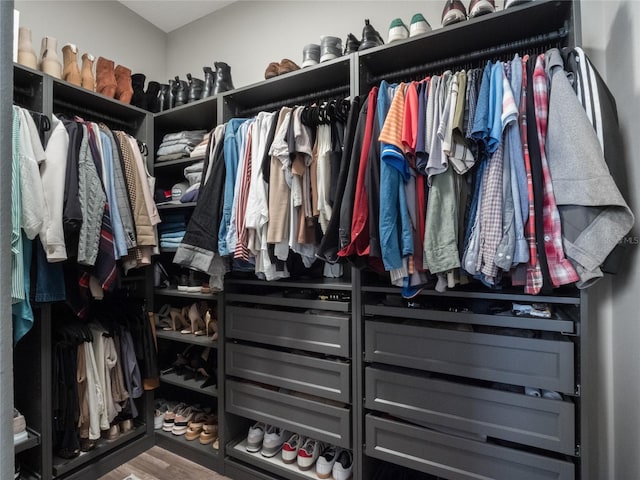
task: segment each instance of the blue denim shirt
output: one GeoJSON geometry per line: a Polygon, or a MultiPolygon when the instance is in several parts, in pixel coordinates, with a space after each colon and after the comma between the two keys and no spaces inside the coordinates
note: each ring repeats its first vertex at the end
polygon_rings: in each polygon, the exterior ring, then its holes
{"type": "Polygon", "coordinates": [[[106,191],[111,217],[111,222],[113,233],[114,254],[116,259],[126,256],[128,252],[125,234],[117,200],[114,177],[113,164],[113,155],[110,137],[105,132],[100,132],[103,159],[104,163],[104,174],[106,186],[106,191]]]}
{"type": "Polygon", "coordinates": [[[218,234],[218,248],[220,256],[226,256],[232,253],[228,250],[226,240],[229,223],[231,219],[234,195],[234,190],[237,171],[239,161],[236,135],[240,127],[246,120],[242,118],[233,118],[226,125],[223,149],[226,172],[224,185],[223,212],[218,234]]]}

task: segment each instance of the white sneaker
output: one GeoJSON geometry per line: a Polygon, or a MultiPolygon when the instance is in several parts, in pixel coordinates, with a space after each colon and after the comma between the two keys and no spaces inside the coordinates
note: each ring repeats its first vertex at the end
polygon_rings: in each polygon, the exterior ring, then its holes
{"type": "Polygon", "coordinates": [[[400,18],[395,18],[391,23],[389,29],[388,43],[392,43],[394,41],[405,39],[409,37],[409,30],[406,25],[400,18]]]}
{"type": "Polygon", "coordinates": [[[316,472],[317,476],[321,479],[327,479],[331,477],[334,465],[338,456],[342,450],[338,450],[336,446],[332,445],[328,445],[323,451],[317,460],[316,465],[316,472]]]}
{"type": "Polygon", "coordinates": [[[432,30],[430,24],[426,20],[422,14],[418,13],[412,17],[409,29],[409,37],[414,37],[414,36],[430,32],[432,30]]]}
{"type": "Polygon", "coordinates": [[[265,432],[262,447],[261,454],[265,457],[274,457],[281,449],[286,439],[288,439],[292,433],[280,427],[273,426],[269,426],[265,432]]]}
{"type": "Polygon", "coordinates": [[[297,458],[297,462],[299,469],[305,471],[311,469],[314,464],[318,458],[324,446],[321,442],[310,438],[308,438],[304,443],[300,449],[297,458]]]}
{"type": "Polygon", "coordinates": [[[306,440],[306,438],[298,434],[294,434],[283,444],[282,451],[282,461],[286,464],[291,464],[295,462],[298,454],[299,450],[306,440]]]}
{"type": "Polygon", "coordinates": [[[246,450],[252,453],[258,452],[262,447],[265,431],[268,427],[262,422],[257,422],[252,426],[250,427],[248,432],[246,450]]]}
{"type": "Polygon", "coordinates": [[[336,461],[333,467],[332,474],[334,480],[348,480],[352,476],[353,466],[353,455],[351,451],[346,450],[342,450],[337,457],[336,461]]]}

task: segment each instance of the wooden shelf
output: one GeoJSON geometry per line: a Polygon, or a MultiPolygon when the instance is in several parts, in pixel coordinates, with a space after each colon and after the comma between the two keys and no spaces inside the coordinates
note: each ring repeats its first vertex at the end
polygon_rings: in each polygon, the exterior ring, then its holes
{"type": "Polygon", "coordinates": [[[154,289],[154,295],[159,296],[178,297],[183,298],[187,298],[209,300],[215,300],[217,297],[217,292],[214,292],[207,294],[192,292],[179,291],[176,287],[171,287],[169,288],[158,288],[154,289]]]}
{"type": "Polygon", "coordinates": [[[158,169],[172,167],[172,168],[183,167],[187,166],[191,164],[199,162],[204,160],[205,156],[198,156],[196,157],[186,157],[174,160],[160,161],[156,161],[154,164],[154,169],[156,170],[158,169]]]}
{"type": "Polygon", "coordinates": [[[15,444],[14,445],[14,453],[17,454],[26,450],[28,450],[36,446],[40,445],[41,441],[41,437],[40,434],[29,428],[27,428],[28,435],[27,439],[15,444]]]}
{"type": "Polygon", "coordinates": [[[185,378],[174,373],[167,373],[160,376],[161,382],[190,390],[209,396],[214,397],[218,396],[217,385],[212,385],[205,388],[201,388],[201,384],[205,381],[201,380],[196,381],[195,379],[184,380],[185,378]]]}
{"type": "Polygon", "coordinates": [[[198,202],[189,202],[185,203],[173,203],[161,204],[157,205],[157,209],[160,210],[165,210],[186,209],[190,209],[195,207],[197,203],[198,202]]]}
{"type": "Polygon", "coordinates": [[[191,334],[183,334],[178,331],[168,331],[157,329],[156,332],[156,336],[159,338],[174,341],[190,344],[207,347],[212,347],[217,348],[218,344],[217,340],[211,340],[211,336],[198,336],[191,334]]]}
{"type": "Polygon", "coordinates": [[[222,457],[219,451],[212,448],[212,443],[203,446],[198,439],[187,441],[183,435],[181,436],[174,435],[170,432],[166,432],[160,429],[155,431],[155,439],[157,445],[172,452],[213,470],[222,471],[222,457]]]}

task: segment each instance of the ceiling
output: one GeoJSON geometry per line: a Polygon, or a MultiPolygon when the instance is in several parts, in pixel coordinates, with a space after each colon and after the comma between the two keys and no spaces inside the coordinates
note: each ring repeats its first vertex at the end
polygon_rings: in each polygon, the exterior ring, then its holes
{"type": "Polygon", "coordinates": [[[137,0],[118,0],[125,6],[163,31],[168,33],[189,23],[228,5],[235,2],[220,0],[163,0],[159,1],[137,0]]]}

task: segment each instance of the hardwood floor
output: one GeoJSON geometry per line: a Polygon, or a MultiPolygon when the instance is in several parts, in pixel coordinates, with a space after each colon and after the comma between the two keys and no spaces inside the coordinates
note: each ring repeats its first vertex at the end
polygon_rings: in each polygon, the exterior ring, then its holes
{"type": "Polygon", "coordinates": [[[125,480],[130,475],[135,475],[140,480],[201,480],[205,479],[210,480],[232,480],[227,477],[218,474],[197,464],[183,458],[167,450],[155,446],[142,454],[117,468],[108,474],[97,480],[125,480]]]}

